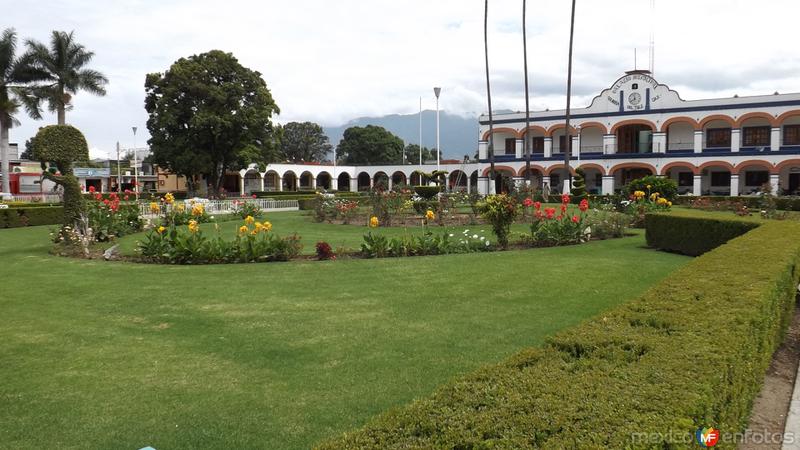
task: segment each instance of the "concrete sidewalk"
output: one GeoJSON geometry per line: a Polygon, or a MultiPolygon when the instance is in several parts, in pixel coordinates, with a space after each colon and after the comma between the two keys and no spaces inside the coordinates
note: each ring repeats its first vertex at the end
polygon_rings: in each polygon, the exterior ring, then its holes
{"type": "Polygon", "coordinates": [[[788,415],[787,416],[784,434],[784,443],[781,450],[800,450],[800,379],[800,369],[799,367],[795,383],[792,398],[788,415]]]}

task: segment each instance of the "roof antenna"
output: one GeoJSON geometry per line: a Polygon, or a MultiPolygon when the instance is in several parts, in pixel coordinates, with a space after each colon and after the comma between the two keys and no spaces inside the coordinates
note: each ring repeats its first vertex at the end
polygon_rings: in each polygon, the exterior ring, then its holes
{"type": "Polygon", "coordinates": [[[650,38],[649,61],[649,66],[650,76],[653,77],[655,76],[654,70],[655,54],[655,16],[656,18],[655,11],[656,7],[655,4],[655,0],[651,0],[651,23],[650,38]]]}

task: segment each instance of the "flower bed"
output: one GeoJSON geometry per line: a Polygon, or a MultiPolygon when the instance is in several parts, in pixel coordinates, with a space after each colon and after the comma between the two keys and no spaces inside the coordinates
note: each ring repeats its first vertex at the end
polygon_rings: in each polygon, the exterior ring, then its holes
{"type": "MultiPolygon", "coordinates": [[[[800,243],[793,237],[800,233],[800,223],[769,222],[699,257],[658,284],[640,298],[551,338],[544,347],[527,349],[497,365],[488,366],[446,384],[429,397],[382,414],[361,429],[320,444],[320,449],[483,448],[688,448],[697,429],[710,426],[732,433],[743,431],[773,352],[780,342],[793,309],[800,272],[800,243]]],[[[735,444],[722,442],[718,448],[735,448],[735,444]]]]}

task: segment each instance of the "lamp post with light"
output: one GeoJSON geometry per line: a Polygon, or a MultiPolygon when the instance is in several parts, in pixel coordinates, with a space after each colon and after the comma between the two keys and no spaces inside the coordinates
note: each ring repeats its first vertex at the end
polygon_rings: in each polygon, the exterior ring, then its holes
{"type": "Polygon", "coordinates": [[[440,120],[439,103],[439,99],[442,88],[440,87],[434,87],[434,92],[436,99],[436,137],[437,159],[437,171],[440,170],[441,159],[440,156],[441,152],[440,145],[440,120]]]}

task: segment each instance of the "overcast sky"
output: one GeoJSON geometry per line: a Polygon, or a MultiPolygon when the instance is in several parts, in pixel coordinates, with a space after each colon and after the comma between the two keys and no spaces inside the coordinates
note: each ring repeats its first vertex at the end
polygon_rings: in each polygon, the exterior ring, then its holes
{"type": "MultiPolygon", "coordinates": [[[[165,71],[176,59],[216,48],[233,53],[243,65],[261,72],[282,112],[278,122],[311,120],[326,125],[338,125],[358,116],[416,112],[422,95],[424,108],[434,108],[433,86],[442,85],[441,109],[473,117],[486,110],[483,50],[483,0],[294,0],[290,1],[132,0],[99,1],[79,0],[0,0],[0,27],[15,27],[21,39],[48,41],[51,29],[74,30],[78,41],[97,54],[91,66],[110,78],[107,97],[78,94],[66,120],[85,132],[94,156],[110,155],[117,140],[127,147],[133,144],[131,126],[139,126],[138,145],[146,143],[146,113],[143,108],[145,73],[165,71]]],[[[656,29],[655,78],[677,90],[685,99],[800,91],[800,58],[795,48],[796,20],[800,7],[796,0],[772,0],[755,9],[749,0],[657,0],[655,21],[651,27],[650,0],[577,0],[573,105],[580,108],[634,65],[634,49],[638,49],[639,69],[647,66],[650,30],[656,29]]],[[[529,2],[528,38],[533,109],[564,108],[570,1],[566,0],[533,0],[529,2]]],[[[490,0],[490,55],[495,109],[524,109],[522,77],[521,0],[490,0]]],[[[52,116],[37,122],[21,116],[22,126],[12,131],[11,141],[23,144],[41,125],[56,122],[52,116]]]]}

